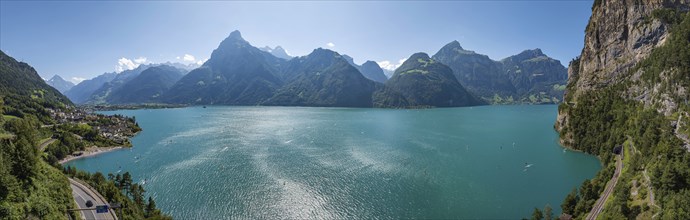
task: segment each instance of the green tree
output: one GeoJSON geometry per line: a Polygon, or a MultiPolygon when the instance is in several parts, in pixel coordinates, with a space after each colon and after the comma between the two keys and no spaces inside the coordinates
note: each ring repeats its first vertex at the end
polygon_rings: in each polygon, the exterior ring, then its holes
{"type": "MultiPolygon", "coordinates": [[[[28,181],[30,177],[35,176],[37,168],[36,165],[38,162],[38,158],[35,147],[24,137],[19,137],[18,141],[14,145],[14,151],[12,156],[14,163],[12,167],[12,174],[21,180],[28,181]]],[[[13,143],[10,143],[10,147],[12,147],[13,143]]]]}
{"type": "Polygon", "coordinates": [[[155,202],[152,198],[153,197],[149,197],[148,200],[148,202],[145,209],[145,217],[151,217],[157,215],[159,214],[155,212],[157,211],[157,210],[155,202]]]}
{"type": "Polygon", "coordinates": [[[134,183],[136,184],[132,184],[130,188],[130,194],[134,202],[140,209],[144,209],[145,206],[144,201],[144,195],[143,195],[145,191],[143,187],[142,187],[138,184],[134,183]]]}
{"type": "Polygon", "coordinates": [[[121,178],[120,181],[119,185],[120,189],[125,190],[125,193],[126,191],[128,195],[131,195],[130,188],[132,185],[132,180],[131,176],[129,172],[125,172],[122,176],[122,180],[121,178]]]}
{"type": "Polygon", "coordinates": [[[574,188],[566,197],[561,205],[561,207],[563,211],[563,213],[571,214],[571,216],[574,212],[579,199],[577,192],[578,191],[574,188]]]}
{"type": "Polygon", "coordinates": [[[532,217],[531,219],[534,220],[539,220],[543,219],[543,214],[539,209],[535,207],[533,212],[532,217]]]}
{"type": "Polygon", "coordinates": [[[5,124],[4,123],[4,116],[3,118],[4,112],[4,104],[3,97],[0,96],[0,132],[1,131],[5,130],[1,127],[1,125],[5,124]]]}
{"type": "Polygon", "coordinates": [[[545,206],[543,210],[544,214],[544,219],[547,220],[552,220],[553,216],[551,215],[553,215],[551,206],[548,204],[546,205],[545,206]]]}

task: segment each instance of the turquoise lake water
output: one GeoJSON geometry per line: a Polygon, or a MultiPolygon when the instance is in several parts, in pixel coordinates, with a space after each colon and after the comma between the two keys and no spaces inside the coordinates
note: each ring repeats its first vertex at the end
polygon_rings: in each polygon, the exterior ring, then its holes
{"type": "Polygon", "coordinates": [[[560,204],[567,193],[600,170],[600,163],[595,157],[563,149],[558,143],[558,134],[552,129],[558,107],[554,105],[525,106],[492,106],[414,110],[280,107],[235,107],[223,106],[111,111],[103,113],[135,116],[143,131],[132,139],[134,147],[66,163],[87,171],[109,173],[129,171],[137,181],[146,180],[147,196],[154,197],[159,208],[177,219],[221,219],[234,218],[293,219],[316,218],[320,219],[365,218],[451,218],[514,219],[531,216],[532,208],[550,204],[555,213],[560,213],[560,204]]]}

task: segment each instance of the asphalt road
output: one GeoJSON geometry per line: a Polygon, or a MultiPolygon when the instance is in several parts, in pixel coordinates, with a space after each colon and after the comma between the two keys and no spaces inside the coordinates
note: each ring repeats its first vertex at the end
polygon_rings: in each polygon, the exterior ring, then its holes
{"type": "Polygon", "coordinates": [[[39,151],[41,152],[45,151],[45,148],[49,145],[58,140],[51,138],[50,138],[39,145],[39,151]]]}
{"type": "MultiPolygon", "coordinates": [[[[81,183],[70,178],[70,186],[72,190],[72,194],[77,204],[79,209],[94,208],[98,205],[103,205],[107,203],[103,197],[99,194],[93,190],[81,183]],[[94,206],[90,207],[87,207],[85,202],[91,200],[94,206]]],[[[91,220],[116,220],[117,218],[114,214],[111,208],[108,213],[98,213],[94,210],[86,210],[80,211],[82,219],[91,220]]]]}

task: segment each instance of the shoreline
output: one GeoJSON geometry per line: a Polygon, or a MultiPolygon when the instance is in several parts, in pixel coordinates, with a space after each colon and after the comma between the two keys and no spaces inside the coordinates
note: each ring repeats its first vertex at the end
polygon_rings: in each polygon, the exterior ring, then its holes
{"type": "Polygon", "coordinates": [[[82,152],[82,155],[77,156],[69,155],[58,162],[59,164],[63,164],[71,161],[88,157],[98,156],[97,155],[109,152],[122,149],[125,147],[121,146],[116,146],[114,147],[94,147],[88,148],[82,151],[78,151],[78,152],[82,152]]]}

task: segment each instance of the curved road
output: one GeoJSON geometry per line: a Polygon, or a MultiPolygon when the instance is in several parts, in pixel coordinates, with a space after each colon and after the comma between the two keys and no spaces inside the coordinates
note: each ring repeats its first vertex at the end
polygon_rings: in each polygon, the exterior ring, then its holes
{"type": "Polygon", "coordinates": [[[56,139],[50,138],[48,139],[39,145],[39,151],[41,152],[45,151],[45,148],[49,145],[58,140],[56,139]]]}
{"type": "Polygon", "coordinates": [[[622,159],[620,155],[616,155],[616,168],[614,173],[612,179],[608,182],[604,191],[598,200],[597,200],[592,209],[589,213],[586,218],[588,220],[595,220],[604,208],[604,204],[611,194],[614,188],[618,181],[619,176],[622,169],[622,159]]]}
{"type": "MultiPolygon", "coordinates": [[[[100,205],[108,204],[106,201],[98,192],[87,185],[73,179],[69,177],[70,186],[72,189],[72,194],[77,205],[79,209],[95,208],[95,206],[100,205]],[[86,207],[86,201],[92,200],[93,206],[91,207],[86,207]]],[[[103,220],[118,220],[113,210],[110,208],[108,213],[98,213],[94,210],[84,210],[80,211],[82,219],[90,220],[94,219],[103,220]]]]}
{"type": "MultiPolygon", "coordinates": [[[[108,204],[105,198],[104,198],[94,189],[87,185],[89,184],[82,183],[71,178],[68,178],[70,183],[71,188],[73,197],[79,209],[95,208],[95,206],[108,204]],[[91,207],[86,207],[86,202],[90,200],[94,205],[91,207]]],[[[111,208],[108,213],[98,213],[94,210],[84,210],[80,211],[82,219],[91,220],[117,220],[118,218],[111,208]]],[[[44,151],[46,147],[56,141],[58,139],[50,138],[38,145],[38,149],[42,152],[44,151]]]]}

